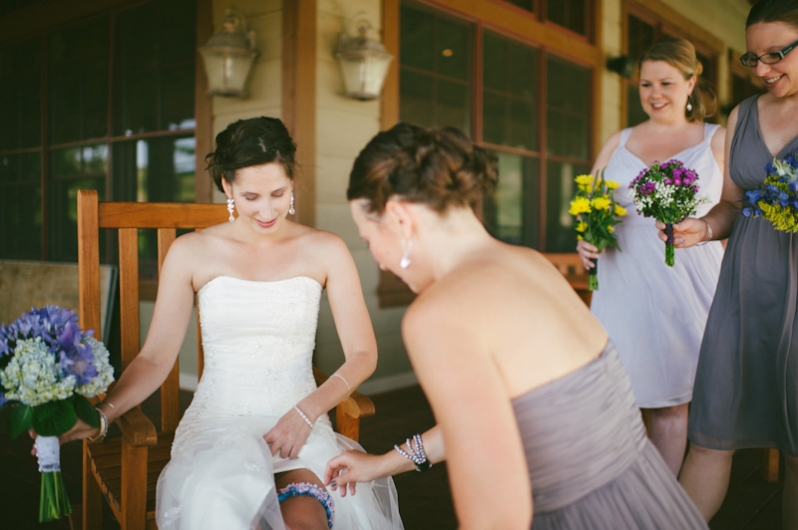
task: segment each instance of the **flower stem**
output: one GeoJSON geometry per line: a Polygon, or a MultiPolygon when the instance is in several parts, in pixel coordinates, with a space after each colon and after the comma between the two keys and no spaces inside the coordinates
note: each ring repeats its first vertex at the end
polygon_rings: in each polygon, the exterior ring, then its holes
{"type": "Polygon", "coordinates": [[[594,267],[588,269],[588,290],[593,291],[599,289],[598,282],[597,271],[598,263],[598,259],[591,259],[589,260],[593,263],[594,267]]]}
{"type": "Polygon", "coordinates": [[[666,265],[673,267],[675,262],[674,240],[673,223],[666,223],[665,231],[667,238],[666,242],[665,257],[665,261],[666,265]]]}

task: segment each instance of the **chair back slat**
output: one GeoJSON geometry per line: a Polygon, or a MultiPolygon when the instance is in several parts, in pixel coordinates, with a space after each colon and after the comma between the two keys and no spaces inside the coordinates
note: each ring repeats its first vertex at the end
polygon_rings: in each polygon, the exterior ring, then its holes
{"type": "Polygon", "coordinates": [[[99,244],[92,244],[97,239],[98,229],[97,194],[95,190],[81,190],[85,193],[79,192],[78,201],[78,243],[79,265],[78,271],[80,326],[85,330],[94,329],[96,339],[102,340],[101,332],[100,283],[99,244]]]}
{"type": "Polygon", "coordinates": [[[122,370],[126,369],[140,350],[139,281],[138,234],[137,228],[123,228],[118,231],[119,247],[120,310],[121,334],[121,350],[122,370]]]}
{"type": "MultiPolygon", "coordinates": [[[[160,396],[162,413],[161,418],[161,430],[164,432],[174,432],[178,425],[180,419],[179,408],[179,359],[176,359],[173,367],[163,384],[161,386],[161,392],[160,396]]],[[[161,272],[166,256],[171,245],[176,238],[176,228],[159,228],[157,232],[158,262],[158,269],[159,277],[161,272]]]]}

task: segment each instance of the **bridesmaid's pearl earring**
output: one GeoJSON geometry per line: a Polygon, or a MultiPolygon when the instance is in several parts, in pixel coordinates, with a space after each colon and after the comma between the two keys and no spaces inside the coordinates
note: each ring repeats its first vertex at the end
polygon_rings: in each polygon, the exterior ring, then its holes
{"type": "Polygon", "coordinates": [[[693,108],[691,101],[691,96],[688,96],[686,107],[687,112],[691,112],[693,108]]]}
{"type": "Polygon", "coordinates": [[[235,204],[234,199],[228,197],[227,202],[227,209],[229,213],[229,219],[230,223],[235,221],[234,212],[235,208],[235,204]]]}
{"type": "Polygon", "coordinates": [[[294,215],[295,214],[294,201],[294,196],[293,192],[292,192],[290,200],[290,204],[288,212],[290,215],[294,215]]]}

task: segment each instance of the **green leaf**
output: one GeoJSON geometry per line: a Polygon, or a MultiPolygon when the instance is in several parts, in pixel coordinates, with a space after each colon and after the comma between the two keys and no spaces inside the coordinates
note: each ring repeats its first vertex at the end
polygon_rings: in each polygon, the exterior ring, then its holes
{"type": "Polygon", "coordinates": [[[33,427],[39,435],[48,436],[59,436],[67,432],[76,424],[77,416],[73,404],[68,400],[62,400],[60,401],[50,402],[37,406],[33,408],[33,427]]]}
{"type": "Polygon", "coordinates": [[[95,408],[88,399],[76,393],[73,398],[73,404],[78,417],[90,426],[99,428],[100,426],[99,414],[95,408]]]}
{"type": "Polygon", "coordinates": [[[29,430],[32,426],[33,409],[27,405],[21,404],[21,403],[12,407],[8,419],[10,435],[12,439],[29,430]]]}

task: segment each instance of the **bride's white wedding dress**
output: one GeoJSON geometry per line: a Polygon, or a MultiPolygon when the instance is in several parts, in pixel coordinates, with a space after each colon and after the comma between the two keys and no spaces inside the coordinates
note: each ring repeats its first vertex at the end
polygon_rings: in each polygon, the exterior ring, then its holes
{"type": "MultiPolygon", "coordinates": [[[[171,460],[159,478],[157,492],[157,522],[160,529],[227,530],[258,528],[281,530],[285,528],[277,501],[273,474],[305,467],[322,479],[326,463],[345,449],[360,448],[355,442],[334,432],[326,414],[319,418],[297,459],[273,458],[263,437],[287,411],[316,388],[311,366],[322,286],[312,278],[301,276],[278,281],[260,282],[221,276],[209,281],[198,293],[204,351],[204,372],[195,395],[176,432],[171,460]]],[[[365,530],[402,529],[393,480],[387,479],[358,485],[356,495],[343,497],[331,491],[335,507],[333,528],[337,530],[365,530]]]]}

